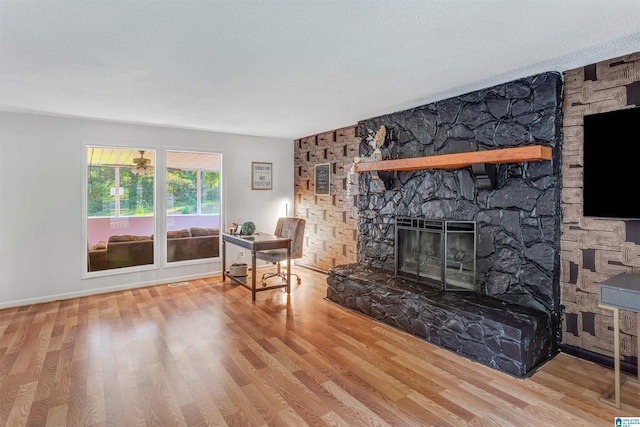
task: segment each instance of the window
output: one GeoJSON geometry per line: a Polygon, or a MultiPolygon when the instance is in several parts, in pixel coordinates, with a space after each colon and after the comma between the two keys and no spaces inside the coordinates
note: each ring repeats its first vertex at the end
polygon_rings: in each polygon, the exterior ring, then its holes
{"type": "Polygon", "coordinates": [[[167,151],[166,192],[167,238],[167,262],[173,262],[219,257],[220,204],[220,176],[221,154],[211,153],[179,151],[167,151]]]}
{"type": "Polygon", "coordinates": [[[87,271],[91,272],[150,264],[154,264],[153,245],[153,235],[155,228],[155,215],[154,168],[155,150],[88,146],[87,151],[87,201],[86,222],[88,253],[87,271]]]}

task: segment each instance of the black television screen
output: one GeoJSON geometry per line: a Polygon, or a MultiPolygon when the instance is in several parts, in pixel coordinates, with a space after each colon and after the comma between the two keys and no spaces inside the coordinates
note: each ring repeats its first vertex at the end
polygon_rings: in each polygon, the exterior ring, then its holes
{"type": "Polygon", "coordinates": [[[640,219],[640,157],[638,153],[640,146],[640,107],[584,116],[583,186],[583,216],[618,219],[640,219]]]}

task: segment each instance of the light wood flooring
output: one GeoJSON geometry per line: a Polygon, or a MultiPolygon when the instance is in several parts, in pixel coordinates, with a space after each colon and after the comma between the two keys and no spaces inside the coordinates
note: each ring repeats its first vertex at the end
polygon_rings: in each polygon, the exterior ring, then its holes
{"type": "Polygon", "coordinates": [[[528,379],[517,379],[483,366],[325,301],[326,275],[299,268],[303,284],[294,285],[289,300],[282,290],[258,293],[254,303],[247,289],[224,282],[218,277],[190,281],[188,285],[173,287],[165,285],[10,309],[0,310],[0,426],[203,426],[207,425],[354,426],[613,426],[616,416],[640,416],[640,386],[631,382],[623,386],[623,406],[621,411],[599,402],[599,397],[613,381],[613,371],[562,353],[528,379]]]}

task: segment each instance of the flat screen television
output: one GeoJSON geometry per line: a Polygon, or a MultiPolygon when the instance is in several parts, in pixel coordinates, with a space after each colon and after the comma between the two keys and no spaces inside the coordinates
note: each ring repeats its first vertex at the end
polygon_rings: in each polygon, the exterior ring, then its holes
{"type": "Polygon", "coordinates": [[[640,156],[638,152],[640,148],[640,107],[584,116],[583,187],[583,216],[590,217],[621,219],[640,219],[640,156]]]}

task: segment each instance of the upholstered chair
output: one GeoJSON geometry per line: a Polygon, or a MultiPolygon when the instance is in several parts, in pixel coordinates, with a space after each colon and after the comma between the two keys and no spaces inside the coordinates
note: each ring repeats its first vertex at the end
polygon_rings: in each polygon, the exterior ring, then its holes
{"type": "MultiPolygon", "coordinates": [[[[304,219],[292,217],[282,217],[278,219],[274,235],[281,237],[291,239],[291,259],[297,259],[302,257],[303,253],[303,245],[304,233],[306,222],[304,219]]],[[[256,258],[268,262],[276,264],[277,268],[276,272],[265,273],[262,278],[262,286],[266,286],[267,279],[278,276],[286,281],[286,272],[282,271],[280,263],[287,260],[287,249],[274,249],[256,252],[256,258]]],[[[290,274],[297,277],[297,282],[300,283],[301,279],[297,274],[290,274]]]]}

